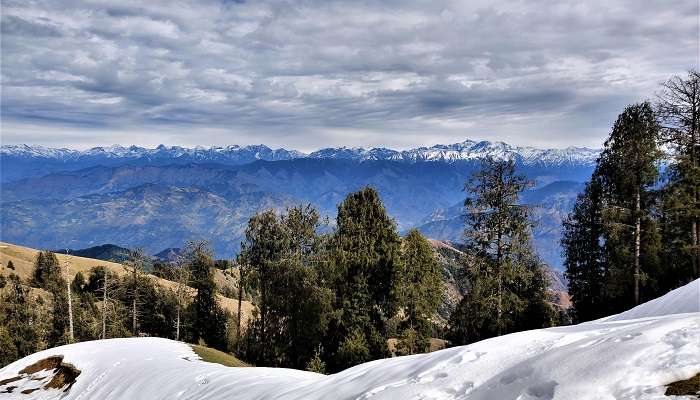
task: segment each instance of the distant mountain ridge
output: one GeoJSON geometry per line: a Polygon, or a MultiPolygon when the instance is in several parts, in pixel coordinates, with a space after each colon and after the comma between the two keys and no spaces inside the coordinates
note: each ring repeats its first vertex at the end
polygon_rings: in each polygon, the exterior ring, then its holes
{"type": "Polygon", "coordinates": [[[188,148],[184,147],[159,145],[155,148],[117,145],[80,150],[24,145],[4,145],[0,147],[0,162],[2,166],[2,181],[9,181],[26,177],[37,176],[61,170],[75,170],[96,166],[114,166],[129,163],[161,165],[195,163],[213,163],[232,166],[244,165],[258,160],[279,161],[303,158],[324,159],[343,159],[359,161],[393,161],[413,163],[422,162],[444,162],[449,163],[478,160],[488,157],[499,159],[511,158],[524,165],[550,165],[554,166],[575,165],[592,166],[601,151],[582,147],[570,147],[563,149],[540,149],[532,147],[513,146],[503,142],[465,140],[464,142],[447,145],[438,144],[431,147],[422,147],[401,151],[384,148],[365,149],[361,147],[353,148],[344,147],[326,148],[307,154],[296,150],[272,149],[264,145],[238,146],[239,145],[188,148]]]}
{"type": "Polygon", "coordinates": [[[460,241],[465,222],[461,219],[464,182],[480,167],[480,158],[514,158],[519,172],[535,183],[535,187],[523,194],[524,202],[538,205],[534,210],[534,242],[540,256],[554,267],[562,268],[559,244],[562,218],[569,212],[576,196],[593,171],[598,151],[589,149],[542,150],[510,146],[504,143],[466,141],[461,143],[406,150],[347,148],[325,149],[308,154],[263,146],[188,149],[176,146],[151,149],[117,146],[87,150],[52,149],[38,146],[1,146],[0,153],[2,182],[0,186],[0,239],[39,248],[83,248],[109,243],[128,248],[144,247],[151,255],[168,247],[180,247],[189,239],[209,239],[218,257],[228,257],[238,251],[249,218],[257,212],[269,209],[282,211],[287,207],[309,202],[331,223],[323,229],[330,230],[339,204],[347,194],[369,185],[378,190],[389,214],[394,218],[401,233],[416,226],[432,239],[460,241]]]}
{"type": "Polygon", "coordinates": [[[120,263],[124,261],[128,258],[130,250],[126,248],[112,244],[105,244],[82,249],[61,249],[53,250],[54,253],[67,254],[74,256],[97,259],[107,261],[120,263]]]}

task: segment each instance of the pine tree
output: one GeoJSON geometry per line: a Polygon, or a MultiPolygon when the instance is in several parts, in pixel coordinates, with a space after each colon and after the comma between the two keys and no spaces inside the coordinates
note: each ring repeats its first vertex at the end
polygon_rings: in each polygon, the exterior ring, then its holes
{"type": "Polygon", "coordinates": [[[43,289],[49,292],[51,296],[51,325],[47,337],[47,341],[50,346],[55,346],[63,344],[70,340],[70,311],[68,294],[69,282],[63,278],[59,262],[55,254],[49,251],[40,251],[37,255],[34,265],[33,275],[31,281],[32,285],[43,289]]]}
{"type": "Polygon", "coordinates": [[[273,314],[276,313],[276,303],[275,282],[279,275],[279,271],[284,249],[288,246],[286,234],[273,209],[254,215],[250,220],[246,231],[245,240],[241,245],[241,252],[239,258],[239,264],[244,265],[248,268],[248,282],[257,292],[257,316],[249,325],[250,335],[256,335],[256,340],[247,340],[254,345],[256,349],[249,349],[249,361],[262,365],[276,365],[280,362],[279,358],[283,350],[273,344],[273,333],[278,320],[272,321],[273,314]]]}
{"type": "Polygon", "coordinates": [[[17,359],[34,353],[41,350],[42,330],[39,326],[44,318],[40,313],[40,308],[32,297],[28,288],[24,287],[19,277],[12,273],[8,280],[8,288],[2,292],[0,299],[0,343],[0,365],[5,365],[17,359]]]}
{"type": "Polygon", "coordinates": [[[323,336],[328,326],[328,316],[331,310],[332,292],[320,282],[318,273],[319,249],[319,239],[317,232],[319,225],[319,215],[313,207],[308,205],[289,208],[280,220],[286,232],[288,247],[282,264],[285,268],[284,280],[281,286],[279,302],[288,317],[284,326],[286,332],[282,336],[288,345],[286,353],[289,365],[295,368],[303,368],[318,351],[323,336]]]}
{"type": "Polygon", "coordinates": [[[700,133],[700,72],[690,69],[686,77],[674,76],[662,85],[662,89],[658,96],[657,112],[662,128],[662,137],[665,143],[669,144],[674,152],[673,162],[667,170],[667,185],[663,193],[663,203],[662,210],[664,221],[663,232],[667,262],[664,263],[671,269],[665,278],[666,290],[696,278],[700,277],[700,188],[700,133]]]}
{"type": "Polygon", "coordinates": [[[189,286],[191,278],[191,272],[187,265],[186,260],[182,257],[178,255],[173,273],[177,285],[175,290],[176,308],[175,335],[175,340],[180,340],[180,334],[181,322],[183,315],[183,310],[186,308],[190,301],[190,288],[189,286]]]}
{"type": "Polygon", "coordinates": [[[192,329],[192,339],[195,343],[202,339],[208,346],[222,350],[226,350],[226,328],[227,318],[216,297],[216,286],[214,281],[212,269],[214,265],[212,257],[212,252],[207,242],[201,241],[199,242],[189,242],[186,249],[186,255],[191,273],[191,285],[196,294],[190,306],[192,329]]]}
{"type": "Polygon", "coordinates": [[[456,343],[466,343],[518,330],[547,326],[551,318],[551,308],[547,303],[546,282],[543,267],[532,249],[528,207],[519,203],[519,195],[529,184],[523,176],[516,174],[514,160],[498,161],[487,159],[482,162],[482,168],[472,175],[465,188],[468,195],[465,201],[467,226],[465,233],[469,250],[474,256],[473,264],[468,267],[469,289],[450,320],[451,338],[456,343]]]}
{"type": "Polygon", "coordinates": [[[404,239],[401,251],[401,262],[398,266],[395,278],[394,290],[399,304],[405,314],[403,324],[406,338],[411,338],[411,342],[415,342],[407,347],[407,354],[426,351],[429,347],[429,338],[431,329],[430,320],[435,314],[443,296],[444,290],[442,279],[441,270],[430,244],[416,229],[412,229],[404,239]]]}
{"type": "Polygon", "coordinates": [[[628,106],[617,120],[599,158],[592,178],[585,191],[578,199],[573,211],[564,223],[564,236],[562,242],[570,291],[577,319],[581,321],[592,319],[627,309],[644,299],[659,296],[668,285],[664,276],[666,272],[662,265],[660,256],[669,243],[662,245],[662,233],[667,231],[669,223],[657,221],[657,202],[658,192],[654,187],[658,177],[658,162],[661,156],[659,148],[659,126],[649,102],[628,106]]]}
{"type": "Polygon", "coordinates": [[[50,286],[55,285],[56,281],[61,278],[61,270],[59,262],[55,254],[48,251],[40,251],[37,255],[35,260],[31,284],[36,287],[49,290],[50,286]]]}
{"type": "Polygon", "coordinates": [[[336,312],[329,329],[333,334],[328,336],[324,348],[328,351],[329,369],[335,371],[369,360],[388,356],[386,324],[395,311],[397,306],[392,285],[400,261],[400,249],[401,241],[394,222],[388,215],[376,190],[368,187],[348,195],[338,208],[337,228],[330,240],[325,275],[335,292],[336,299],[334,307],[336,312]],[[351,349],[357,353],[350,354],[351,349]]]}
{"type": "Polygon", "coordinates": [[[12,260],[9,260],[7,264],[7,268],[11,270],[15,270],[14,264],[12,260]]]}
{"type": "Polygon", "coordinates": [[[255,299],[259,312],[249,328],[248,335],[257,339],[248,340],[250,359],[260,365],[304,368],[314,355],[326,327],[326,318],[330,305],[330,292],[319,285],[316,271],[318,214],[311,206],[292,207],[279,219],[273,211],[263,212],[251,218],[239,258],[239,264],[247,269],[248,284],[256,293],[255,299]]]}
{"type": "Polygon", "coordinates": [[[572,299],[575,318],[579,321],[587,321],[607,315],[608,307],[604,299],[606,272],[607,271],[602,238],[603,234],[602,187],[595,176],[578,196],[574,207],[563,223],[563,233],[561,242],[564,258],[565,275],[569,283],[568,289],[572,299]]]}
{"type": "Polygon", "coordinates": [[[628,106],[618,118],[609,137],[606,141],[595,172],[600,179],[604,194],[604,209],[606,224],[606,241],[607,257],[610,263],[610,273],[615,276],[612,281],[615,285],[613,290],[625,295],[627,276],[632,276],[633,305],[640,303],[640,288],[644,277],[641,263],[642,233],[643,222],[650,217],[650,209],[654,199],[652,188],[658,178],[657,163],[662,155],[658,147],[659,127],[650,103],[641,103],[628,106]]]}
{"type": "Polygon", "coordinates": [[[314,354],[313,358],[307,363],[305,370],[308,371],[317,373],[322,374],[326,374],[326,366],[325,362],[321,359],[319,349],[314,354]]]}

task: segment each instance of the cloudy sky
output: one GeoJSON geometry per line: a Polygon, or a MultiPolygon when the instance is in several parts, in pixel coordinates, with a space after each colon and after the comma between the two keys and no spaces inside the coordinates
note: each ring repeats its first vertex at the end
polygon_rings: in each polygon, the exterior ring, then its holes
{"type": "Polygon", "coordinates": [[[445,0],[331,1],[149,1],[109,0],[81,1],[4,0],[2,8],[2,144],[26,143],[79,148],[117,143],[154,146],[160,143],[191,146],[259,143],[308,150],[329,146],[383,146],[401,148],[474,139],[501,140],[516,144],[547,147],[600,146],[616,116],[627,103],[653,98],[659,82],[698,65],[698,0],[607,0],[455,1],[445,0]]]}

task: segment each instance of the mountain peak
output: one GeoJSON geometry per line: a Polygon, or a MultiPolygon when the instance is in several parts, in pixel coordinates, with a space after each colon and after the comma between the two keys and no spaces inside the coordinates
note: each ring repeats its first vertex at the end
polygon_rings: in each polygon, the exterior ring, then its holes
{"type": "Polygon", "coordinates": [[[193,148],[159,145],[152,149],[133,145],[126,147],[117,144],[105,147],[96,147],[82,151],[63,148],[49,148],[41,146],[19,145],[2,145],[0,152],[4,157],[41,158],[62,161],[70,160],[109,159],[174,159],[196,162],[206,161],[234,165],[246,164],[258,160],[275,161],[299,158],[343,159],[363,161],[368,160],[376,161],[383,160],[410,162],[454,162],[483,159],[488,157],[496,159],[513,159],[524,164],[572,164],[593,165],[601,150],[572,146],[562,149],[542,149],[531,147],[513,146],[501,141],[476,141],[468,139],[461,142],[452,144],[437,144],[430,147],[421,147],[400,151],[382,147],[367,149],[360,147],[346,147],[325,148],[306,154],[295,150],[273,149],[263,144],[243,146],[235,145],[204,147],[200,145],[193,148]]]}

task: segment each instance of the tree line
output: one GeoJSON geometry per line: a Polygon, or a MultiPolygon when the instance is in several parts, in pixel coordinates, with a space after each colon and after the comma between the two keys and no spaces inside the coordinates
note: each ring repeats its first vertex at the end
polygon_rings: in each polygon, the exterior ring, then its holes
{"type": "Polygon", "coordinates": [[[692,69],[686,76],[674,76],[663,84],[654,103],[648,101],[628,106],[618,117],[600,155],[591,179],[578,197],[573,210],[565,221],[562,243],[566,272],[576,320],[585,321],[617,313],[654,298],[699,277],[700,251],[698,240],[700,233],[700,73],[692,69]]]}
{"type": "Polygon", "coordinates": [[[390,356],[389,339],[395,339],[397,354],[412,354],[429,351],[431,337],[442,336],[454,344],[464,344],[490,337],[526,329],[546,327],[557,323],[559,315],[552,305],[544,265],[532,250],[530,209],[519,202],[519,194],[530,185],[523,176],[517,174],[514,161],[498,161],[487,158],[465,187],[467,217],[465,255],[463,267],[468,290],[447,325],[436,324],[435,316],[444,294],[442,272],[430,243],[414,228],[402,239],[394,222],[387,213],[376,190],[368,187],[348,195],[338,207],[335,228],[331,234],[318,235],[319,215],[311,206],[290,208],[281,216],[270,210],[251,218],[237,262],[257,307],[251,323],[237,347],[239,356],[257,365],[305,368],[321,372],[335,372],[360,363],[390,356]]]}

